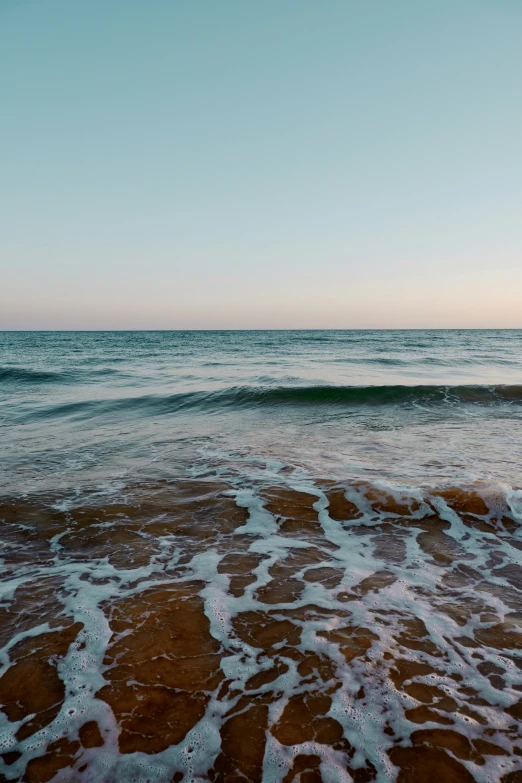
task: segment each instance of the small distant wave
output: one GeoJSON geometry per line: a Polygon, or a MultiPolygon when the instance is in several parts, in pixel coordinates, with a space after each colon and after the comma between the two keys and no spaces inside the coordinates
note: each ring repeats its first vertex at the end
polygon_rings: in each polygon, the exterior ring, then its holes
{"type": "Polygon", "coordinates": [[[46,407],[31,411],[24,418],[52,418],[64,416],[74,416],[87,417],[110,414],[162,415],[185,411],[198,411],[212,413],[227,409],[247,409],[304,406],[372,407],[381,406],[418,407],[469,405],[522,404],[522,385],[472,386],[318,386],[300,386],[232,387],[210,391],[197,391],[166,395],[148,395],[100,400],[85,400],[46,407]]]}
{"type": "Polygon", "coordinates": [[[79,381],[86,382],[94,381],[100,378],[116,375],[123,376],[119,370],[108,367],[104,367],[97,369],[84,369],[48,371],[19,367],[0,367],[0,383],[11,384],[67,384],[79,381]]]}
{"type": "Polygon", "coordinates": [[[475,357],[447,356],[443,357],[427,356],[421,357],[413,355],[410,357],[404,358],[387,356],[383,357],[367,356],[349,356],[331,359],[331,363],[335,364],[383,367],[400,367],[413,368],[427,366],[456,368],[464,365],[469,366],[500,365],[505,366],[518,366],[518,361],[499,358],[495,356],[487,357],[481,357],[479,362],[475,357]]]}
{"type": "Polygon", "coordinates": [[[69,377],[69,374],[60,372],[36,370],[19,367],[0,367],[0,382],[27,383],[46,383],[59,382],[69,377]]]}

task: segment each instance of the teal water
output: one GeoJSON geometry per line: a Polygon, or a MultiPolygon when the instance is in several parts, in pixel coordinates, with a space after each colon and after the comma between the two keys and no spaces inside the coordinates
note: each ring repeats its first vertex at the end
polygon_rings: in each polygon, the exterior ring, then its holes
{"type": "Polygon", "coordinates": [[[522,459],[522,331],[427,331],[63,332],[0,333],[0,408],[3,458],[2,489],[9,492],[115,484],[157,475],[181,475],[205,464],[215,472],[226,461],[274,460],[284,466],[305,465],[318,474],[331,473],[348,477],[368,474],[426,484],[491,480],[518,486],[522,459]]]}
{"type": "Polygon", "coordinates": [[[522,768],[522,331],[270,331],[256,332],[0,333],[0,779],[20,783],[196,783],[321,781],[325,783],[423,783],[427,780],[519,783],[522,768]]]}

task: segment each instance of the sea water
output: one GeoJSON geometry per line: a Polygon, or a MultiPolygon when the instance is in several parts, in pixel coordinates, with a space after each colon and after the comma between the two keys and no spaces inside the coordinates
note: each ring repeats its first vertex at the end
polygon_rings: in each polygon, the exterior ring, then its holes
{"type": "Polygon", "coordinates": [[[308,781],[468,780],[516,782],[522,774],[522,331],[422,331],[68,332],[0,333],[1,519],[2,560],[0,648],[0,773],[6,780],[151,781],[231,780],[308,781]]]}

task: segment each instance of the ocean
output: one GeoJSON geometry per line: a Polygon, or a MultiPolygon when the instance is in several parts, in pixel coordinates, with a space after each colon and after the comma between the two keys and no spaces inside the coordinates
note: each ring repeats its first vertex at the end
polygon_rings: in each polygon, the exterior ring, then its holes
{"type": "Polygon", "coordinates": [[[1,540],[0,781],[59,782],[302,781],[463,781],[520,783],[522,778],[522,330],[331,331],[0,332],[0,534],[1,540]]]}

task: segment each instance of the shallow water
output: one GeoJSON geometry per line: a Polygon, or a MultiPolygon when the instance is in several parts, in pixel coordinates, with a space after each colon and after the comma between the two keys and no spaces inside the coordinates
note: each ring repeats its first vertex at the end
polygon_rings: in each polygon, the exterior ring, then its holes
{"type": "Polygon", "coordinates": [[[56,781],[425,781],[518,781],[522,776],[522,479],[522,331],[440,332],[4,333],[0,335],[2,606],[0,665],[0,772],[6,780],[56,781]]]}

